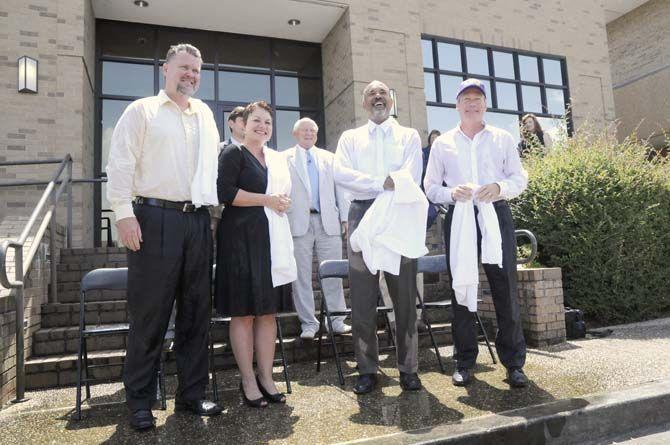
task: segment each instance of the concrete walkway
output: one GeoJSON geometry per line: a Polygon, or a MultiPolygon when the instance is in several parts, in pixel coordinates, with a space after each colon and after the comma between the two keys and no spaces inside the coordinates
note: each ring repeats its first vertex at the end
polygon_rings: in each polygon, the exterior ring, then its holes
{"type": "MultiPolygon", "coordinates": [[[[570,342],[541,350],[529,350],[526,369],[532,383],[527,389],[511,390],[505,382],[505,371],[501,365],[493,366],[486,350],[482,346],[473,384],[466,388],[452,387],[449,375],[440,375],[433,352],[423,349],[420,358],[420,375],[426,389],[413,393],[403,393],[398,386],[398,374],[394,367],[395,356],[383,356],[381,386],[369,395],[358,397],[351,392],[355,374],[354,363],[348,360],[346,388],[338,387],[334,363],[328,361],[317,375],[312,364],[299,364],[290,367],[293,390],[286,406],[272,406],[263,411],[244,407],[237,391],[238,379],[233,371],[220,372],[219,379],[227,388],[222,392],[222,403],[227,410],[220,416],[206,420],[173,411],[174,401],[169,399],[167,411],[155,411],[158,427],[152,432],[136,433],[127,427],[122,385],[118,383],[93,386],[91,406],[84,411],[84,419],[79,422],[70,419],[75,395],[74,387],[27,393],[29,401],[22,404],[8,405],[0,412],[0,444],[51,443],[161,443],[165,444],[232,443],[239,445],[248,443],[299,444],[336,443],[391,435],[402,431],[427,430],[438,425],[457,424],[466,419],[594,393],[617,390],[670,377],[670,318],[642,323],[613,327],[610,336],[570,342]]],[[[453,363],[447,357],[447,372],[453,372],[453,363]]],[[[174,392],[174,378],[170,378],[169,394],[174,392]]],[[[445,347],[442,353],[449,357],[450,347],[445,347]]],[[[282,378],[277,368],[276,381],[282,378]]]]}

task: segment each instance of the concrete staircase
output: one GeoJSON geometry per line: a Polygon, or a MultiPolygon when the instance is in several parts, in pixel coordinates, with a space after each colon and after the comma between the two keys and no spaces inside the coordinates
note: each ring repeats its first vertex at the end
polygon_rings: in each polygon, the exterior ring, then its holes
{"type": "MultiPolygon", "coordinates": [[[[76,383],[76,363],[78,347],[80,282],[83,276],[90,270],[103,267],[126,267],[126,254],[124,248],[108,247],[110,248],[62,249],[58,266],[58,303],[49,303],[42,305],[41,327],[34,335],[32,353],[26,363],[26,374],[27,388],[31,389],[71,385],[76,383]]],[[[97,378],[120,380],[126,347],[126,335],[103,336],[88,339],[89,362],[93,365],[111,365],[92,369],[92,374],[97,378]]],[[[87,324],[102,325],[128,322],[126,296],[124,291],[101,291],[87,295],[86,318],[87,324]]],[[[315,342],[304,342],[299,338],[300,326],[296,314],[289,313],[281,315],[281,321],[286,354],[289,362],[316,360],[317,348],[315,342]]],[[[215,341],[214,362],[218,369],[236,366],[228,342],[228,326],[217,326],[211,330],[215,341]]],[[[438,345],[452,342],[446,311],[431,311],[430,317],[438,345]]],[[[173,351],[167,354],[167,373],[175,372],[173,351]]],[[[350,336],[341,336],[343,351],[352,351],[350,336]]],[[[380,346],[389,341],[380,318],[380,346]]],[[[420,347],[430,347],[430,340],[427,334],[421,334],[420,347]]],[[[322,357],[332,357],[331,348],[323,346],[322,357]]],[[[319,291],[316,291],[317,303],[320,297],[319,291]]],[[[344,289],[348,301],[348,289],[344,289]]],[[[428,291],[428,300],[440,298],[431,298],[428,291]]],[[[280,350],[277,346],[277,359],[280,350]]],[[[428,284],[427,288],[437,285],[428,284]]]]}

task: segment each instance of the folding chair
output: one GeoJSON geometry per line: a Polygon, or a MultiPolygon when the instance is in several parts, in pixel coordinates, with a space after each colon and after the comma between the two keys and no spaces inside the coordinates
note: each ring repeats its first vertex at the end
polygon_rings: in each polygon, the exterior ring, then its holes
{"type": "MultiPolygon", "coordinates": [[[[83,278],[81,282],[81,288],[79,314],[79,348],[77,362],[76,420],[81,420],[82,391],[82,383],[86,388],[86,396],[85,400],[90,399],[90,384],[104,380],[90,377],[90,369],[112,366],[108,364],[89,365],[86,340],[90,337],[96,337],[120,334],[127,334],[129,330],[129,323],[124,323],[90,326],[86,326],[86,310],[85,305],[87,292],[98,290],[127,290],[128,268],[102,268],[90,271],[83,278]]],[[[164,357],[161,353],[160,365],[158,371],[158,379],[157,396],[161,401],[161,409],[166,410],[166,402],[164,372],[164,357]]],[[[167,333],[166,338],[171,334],[167,333]]]]}
{"type": "MultiPolygon", "coordinates": [[[[440,369],[444,373],[445,371],[440,352],[434,337],[427,310],[442,309],[446,310],[450,308],[452,304],[450,299],[431,302],[424,302],[417,288],[417,298],[419,302],[416,309],[422,309],[422,318],[425,324],[431,340],[432,345],[435,351],[440,369]]],[[[417,262],[417,273],[439,273],[447,271],[447,266],[445,254],[420,257],[417,262]]],[[[480,318],[479,314],[475,312],[476,321],[483,336],[492,359],[493,363],[497,364],[496,358],[491,346],[488,336],[480,318]]],[[[478,303],[482,301],[478,299],[478,303]]]]}
{"type": "MultiPolygon", "coordinates": [[[[323,335],[324,317],[327,323],[329,339],[335,358],[338,374],[339,384],[344,387],[344,378],[342,369],[340,355],[343,355],[338,351],[332,324],[332,317],[337,316],[350,316],[351,312],[350,308],[340,311],[330,311],[322,290],[321,301],[321,307],[319,319],[318,344],[316,372],[320,372],[321,360],[322,339],[323,335]]],[[[322,280],[329,278],[337,278],[342,279],[347,278],[349,273],[348,260],[325,260],[319,265],[317,275],[319,283],[321,289],[323,289],[322,280]]],[[[380,348],[380,350],[395,349],[395,341],[388,316],[388,313],[392,311],[392,307],[379,305],[377,308],[377,314],[384,314],[390,344],[385,348],[380,348]]],[[[381,298],[381,293],[378,300],[378,302],[381,298]]]]}
{"type": "MultiPolygon", "coordinates": [[[[230,324],[231,317],[226,317],[215,314],[210,321],[210,332],[209,336],[210,344],[210,370],[212,382],[212,389],[214,402],[219,400],[218,387],[218,381],[216,375],[216,368],[214,362],[214,339],[211,333],[211,328],[220,325],[230,324]]],[[[291,394],[292,392],[289,374],[288,371],[282,329],[280,319],[290,314],[280,314],[276,315],[277,333],[279,343],[282,367],[287,389],[287,393],[291,394]]],[[[216,275],[216,264],[214,264],[212,270],[212,283],[214,283],[214,278],[216,275]]]]}

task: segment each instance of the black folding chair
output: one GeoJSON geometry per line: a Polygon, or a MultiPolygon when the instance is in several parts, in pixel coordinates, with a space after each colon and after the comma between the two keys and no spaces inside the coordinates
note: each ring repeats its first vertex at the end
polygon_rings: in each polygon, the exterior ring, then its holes
{"type": "MultiPolygon", "coordinates": [[[[329,340],[334,354],[338,373],[339,385],[344,386],[344,378],[342,369],[340,356],[343,354],[338,351],[332,324],[332,317],[341,316],[347,317],[351,315],[351,309],[347,308],[342,311],[330,311],[327,304],[323,291],[321,293],[321,307],[319,319],[318,344],[316,371],[320,373],[322,341],[324,326],[324,318],[327,323],[329,340]]],[[[348,260],[325,260],[319,265],[317,275],[320,287],[323,290],[322,279],[335,278],[343,279],[348,277],[349,270],[348,265],[348,260]]],[[[385,348],[380,348],[380,350],[395,349],[395,341],[388,316],[388,313],[392,311],[392,307],[379,305],[376,313],[384,315],[390,344],[385,348]]],[[[378,301],[382,298],[380,294],[378,301]]]]}
{"type": "MultiPolygon", "coordinates": [[[[89,373],[91,369],[113,366],[108,364],[89,365],[87,346],[87,339],[91,337],[97,337],[122,334],[129,334],[129,323],[120,323],[103,325],[99,323],[93,326],[86,326],[86,310],[85,305],[87,292],[98,290],[127,290],[128,268],[102,268],[90,271],[82,278],[81,285],[79,321],[79,348],[77,362],[76,420],[81,420],[82,390],[82,384],[85,384],[86,392],[85,400],[90,399],[90,384],[105,380],[92,378],[89,373]]],[[[161,401],[161,409],[166,410],[166,402],[164,372],[164,357],[162,353],[158,372],[158,379],[157,396],[161,401]]],[[[167,332],[166,338],[173,334],[167,332]]]]}
{"type": "MultiPolygon", "coordinates": [[[[435,341],[427,311],[438,309],[448,310],[452,305],[450,299],[430,302],[424,302],[417,288],[417,299],[419,302],[416,307],[422,310],[422,318],[425,324],[441,370],[444,374],[445,371],[439,349],[435,341]]],[[[439,273],[447,271],[447,266],[445,254],[420,257],[417,262],[417,273],[439,273]]],[[[476,321],[483,336],[492,359],[493,363],[497,364],[496,358],[492,348],[487,334],[484,328],[479,314],[475,312],[476,321]]],[[[482,301],[478,298],[478,303],[482,301]]]]}
{"type": "MultiPolygon", "coordinates": [[[[211,328],[221,325],[230,324],[231,317],[226,317],[216,314],[211,318],[210,325],[210,332],[209,336],[210,344],[210,370],[212,382],[212,388],[214,401],[219,401],[218,386],[218,381],[216,375],[216,369],[214,361],[214,339],[211,333],[211,328]]],[[[282,367],[287,389],[287,393],[292,393],[292,392],[285,351],[282,329],[280,321],[283,317],[291,315],[279,313],[276,317],[277,331],[277,335],[279,343],[282,367]]],[[[212,287],[216,274],[216,264],[213,264],[212,271],[212,287]]]]}

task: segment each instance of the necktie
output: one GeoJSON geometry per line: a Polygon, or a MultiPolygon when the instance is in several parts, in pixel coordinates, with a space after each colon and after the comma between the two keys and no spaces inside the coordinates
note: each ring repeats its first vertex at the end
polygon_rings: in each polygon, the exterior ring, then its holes
{"type": "Polygon", "coordinates": [[[309,178],[311,190],[311,208],[320,211],[319,198],[319,174],[315,163],[310,151],[306,151],[307,163],[307,170],[309,178]]]}

